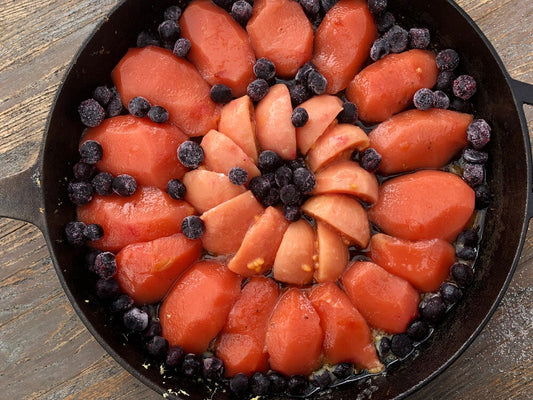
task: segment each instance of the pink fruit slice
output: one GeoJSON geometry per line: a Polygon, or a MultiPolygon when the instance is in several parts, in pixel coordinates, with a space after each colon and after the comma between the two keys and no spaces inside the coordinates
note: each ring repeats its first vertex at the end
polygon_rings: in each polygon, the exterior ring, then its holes
{"type": "Polygon", "coordinates": [[[223,173],[227,175],[233,167],[241,167],[247,171],[249,180],[254,177],[260,175],[260,172],[254,163],[235,142],[225,135],[215,130],[211,130],[202,138],[201,145],[204,151],[204,161],[206,168],[212,171],[223,173]]]}
{"type": "Polygon", "coordinates": [[[370,230],[369,223],[365,209],[357,200],[346,195],[338,194],[322,194],[313,197],[306,201],[302,207],[302,210],[310,215],[323,221],[341,233],[344,238],[362,248],[367,247],[370,237],[370,230]]]}
{"type": "Polygon", "coordinates": [[[210,85],[223,84],[230,88],[234,96],[241,96],[246,94],[247,85],[254,79],[253,68],[255,57],[249,38],[245,30],[223,9],[208,0],[194,0],[186,7],[179,22],[181,28],[182,36],[190,40],[191,48],[187,57],[197,68],[202,76],[210,85]]]}
{"type": "Polygon", "coordinates": [[[220,118],[218,125],[218,131],[224,134],[231,139],[249,156],[252,161],[257,162],[258,152],[255,131],[254,109],[250,98],[246,95],[233,100],[222,107],[220,118]]]}
{"type": "Polygon", "coordinates": [[[145,97],[151,104],[162,106],[169,111],[169,122],[175,124],[185,133],[190,136],[197,136],[205,134],[208,130],[216,128],[220,108],[210,99],[210,86],[202,77],[194,66],[186,60],[174,56],[170,50],[152,46],[141,48],[133,48],[129,50],[112,72],[112,79],[120,94],[123,103],[126,107],[132,98],[138,96],[145,97]]]}
{"type": "Polygon", "coordinates": [[[307,375],[320,365],[321,351],[323,340],[323,332],[320,326],[320,318],[303,291],[297,288],[290,288],[282,295],[269,320],[266,338],[266,343],[271,368],[288,376],[298,374],[307,375]]]}
{"type": "Polygon", "coordinates": [[[338,232],[327,226],[327,224],[317,219],[316,224],[316,239],[318,258],[318,264],[313,276],[317,282],[335,282],[343,273],[347,266],[349,258],[349,252],[348,247],[338,232]]]}
{"type": "Polygon", "coordinates": [[[248,229],[263,212],[263,208],[250,191],[246,192],[227,201],[205,212],[201,217],[205,225],[205,231],[202,237],[202,242],[205,249],[210,252],[216,254],[233,254],[238,250],[248,229]]]}
{"type": "Polygon", "coordinates": [[[365,202],[372,204],[376,202],[378,198],[379,187],[376,176],[360,167],[358,163],[351,161],[346,161],[342,160],[334,163],[321,170],[316,176],[316,186],[312,193],[314,195],[330,193],[340,193],[352,195],[360,199],[365,202]]]}
{"type": "Polygon", "coordinates": [[[320,317],[321,324],[324,334],[323,350],[325,359],[332,364],[344,362],[350,362],[367,369],[371,372],[379,372],[384,368],[379,360],[370,329],[364,319],[351,302],[347,295],[333,282],[313,286],[309,298],[320,317]]]}
{"type": "Polygon", "coordinates": [[[400,113],[381,123],[369,135],[371,146],[382,155],[382,161],[378,170],[385,175],[425,168],[440,168],[449,162],[451,158],[467,145],[466,131],[473,118],[472,115],[458,112],[440,109],[431,109],[426,111],[416,110],[411,110],[400,113]]]}
{"type": "Polygon", "coordinates": [[[273,268],[273,275],[276,280],[287,283],[297,285],[303,285],[311,282],[313,277],[315,261],[315,234],[313,229],[307,221],[302,219],[290,224],[285,233],[276,255],[273,268]]]}
{"type": "Polygon", "coordinates": [[[379,266],[371,262],[353,262],[341,279],[346,292],[357,309],[371,326],[378,328],[390,333],[400,333],[405,331],[410,321],[418,316],[418,306],[420,298],[417,290],[413,288],[409,282],[388,272],[379,266]]]}
{"type": "Polygon", "coordinates": [[[250,228],[246,233],[239,249],[235,255],[228,263],[228,268],[234,272],[243,276],[247,277],[255,275],[261,275],[269,271],[273,264],[284,234],[290,224],[285,218],[281,211],[273,207],[268,207],[265,211],[250,228]]]}
{"type": "Polygon", "coordinates": [[[296,129],[296,137],[298,148],[305,156],[318,139],[333,122],[336,122],[336,117],[343,107],[341,99],[335,96],[329,95],[315,96],[298,106],[305,109],[309,115],[309,119],[303,127],[296,129]]]}
{"type": "Polygon", "coordinates": [[[289,91],[285,84],[276,84],[270,88],[266,96],[257,104],[255,112],[257,138],[262,150],[271,150],[275,152],[283,158],[288,160],[296,158],[296,131],[291,121],[292,111],[293,111],[289,91]]]}
{"type": "Polygon", "coordinates": [[[199,213],[203,213],[208,210],[224,202],[245,192],[247,190],[242,186],[236,185],[230,182],[229,177],[223,174],[203,169],[195,169],[184,174],[183,181],[187,189],[185,197],[185,200],[191,204],[199,213]]]}
{"type": "Polygon", "coordinates": [[[309,151],[307,155],[308,164],[312,171],[317,171],[332,161],[338,159],[349,159],[354,150],[362,151],[369,147],[370,141],[368,137],[364,131],[358,127],[350,124],[339,124],[331,127],[322,135],[318,139],[313,147],[309,151]]]}

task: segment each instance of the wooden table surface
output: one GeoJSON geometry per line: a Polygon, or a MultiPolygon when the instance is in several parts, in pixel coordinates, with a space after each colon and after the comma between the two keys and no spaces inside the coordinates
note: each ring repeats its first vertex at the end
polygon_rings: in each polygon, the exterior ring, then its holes
{"type": "MultiPolygon", "coordinates": [[[[0,217],[0,399],[154,399],[161,398],[124,371],[96,342],[76,315],[61,288],[41,232],[32,225],[0,217]]],[[[0,177],[8,176],[31,165],[37,156],[50,106],[70,61],[83,41],[119,0],[0,0],[0,177]]],[[[453,366],[411,398],[416,399],[533,399],[533,230],[530,230],[518,268],[508,291],[496,313],[478,338],[453,366]]],[[[458,0],[459,4],[466,10],[492,42],[512,77],[533,84],[533,0],[458,0]]],[[[529,128],[533,132],[533,108],[525,107],[529,128]]]]}

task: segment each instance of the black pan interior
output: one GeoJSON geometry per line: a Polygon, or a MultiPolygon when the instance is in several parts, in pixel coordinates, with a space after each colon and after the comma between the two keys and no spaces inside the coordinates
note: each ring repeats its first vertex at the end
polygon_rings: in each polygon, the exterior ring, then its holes
{"type": "MultiPolygon", "coordinates": [[[[427,26],[440,48],[453,47],[462,57],[461,68],[474,76],[479,84],[479,90],[474,101],[476,115],[489,121],[494,133],[489,149],[490,161],[488,177],[495,198],[486,215],[486,223],[476,267],[475,281],[463,300],[446,318],[426,345],[426,349],[386,375],[336,389],[332,397],[338,399],[354,399],[362,389],[370,389],[375,399],[387,399],[408,394],[432,376],[471,340],[472,336],[485,321],[516,263],[525,230],[527,194],[529,189],[527,143],[515,101],[508,84],[508,77],[500,61],[494,57],[490,46],[465,19],[453,3],[445,0],[389,0],[392,12],[406,16],[405,27],[411,27],[414,20],[418,26],[427,26]]],[[[90,96],[93,88],[104,83],[111,84],[109,73],[130,46],[134,46],[137,33],[147,26],[154,26],[162,17],[163,10],[176,1],[131,0],[117,8],[107,21],[103,23],[79,54],[60,91],[50,118],[42,154],[42,179],[44,192],[47,238],[60,280],[74,306],[89,329],[106,349],[131,372],[149,386],[161,393],[178,388],[191,394],[191,400],[209,397],[219,399],[229,398],[229,394],[218,391],[213,394],[185,379],[164,382],[157,366],[146,369],[142,366],[145,360],[135,346],[135,340],[126,338],[113,328],[118,322],[109,319],[105,307],[94,295],[95,278],[84,269],[80,253],[64,243],[63,234],[65,224],[75,218],[75,209],[66,196],[67,178],[71,178],[71,167],[77,160],[77,144],[83,128],[76,113],[77,104],[90,96]]]]}

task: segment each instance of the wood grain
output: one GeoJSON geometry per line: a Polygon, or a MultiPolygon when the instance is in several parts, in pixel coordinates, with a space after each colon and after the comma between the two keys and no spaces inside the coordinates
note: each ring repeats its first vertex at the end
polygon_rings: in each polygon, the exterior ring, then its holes
{"type": "MultiPolygon", "coordinates": [[[[42,235],[34,226],[18,221],[0,218],[0,389],[0,399],[156,399],[160,397],[133,378],[108,356],[90,335],[76,315],[63,292],[55,273],[42,235]]],[[[117,4],[118,0],[0,0],[0,177],[8,176],[29,166],[37,156],[48,113],[59,84],[75,52],[97,23],[117,4]]],[[[487,326],[469,349],[448,370],[411,398],[416,399],[533,399],[533,308],[533,234],[530,229],[517,271],[503,302],[487,326]]],[[[512,77],[533,84],[533,2],[529,0],[459,0],[458,2],[478,24],[496,48],[512,77]]],[[[533,132],[533,108],[525,107],[529,128],[533,132]]]]}

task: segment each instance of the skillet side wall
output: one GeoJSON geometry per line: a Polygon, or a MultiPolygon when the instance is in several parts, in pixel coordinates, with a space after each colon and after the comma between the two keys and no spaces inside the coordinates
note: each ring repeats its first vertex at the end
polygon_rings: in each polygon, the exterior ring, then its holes
{"type": "MultiPolygon", "coordinates": [[[[443,323],[446,327],[438,330],[428,344],[429,350],[421,352],[417,359],[404,362],[398,370],[390,372],[386,378],[380,377],[359,386],[359,390],[377,385],[378,389],[373,398],[392,398],[406,392],[426,379],[467,342],[489,311],[513,265],[523,229],[527,191],[527,161],[525,144],[516,107],[503,72],[482,40],[451,5],[444,1],[391,1],[391,6],[405,15],[418,15],[419,26],[427,25],[443,48],[448,46],[457,49],[462,57],[462,68],[476,77],[480,88],[475,98],[476,115],[489,121],[495,134],[489,148],[490,158],[489,181],[495,197],[487,216],[474,285],[468,290],[465,298],[443,323]]],[[[160,2],[153,6],[147,1],[130,2],[120,8],[99,30],[82,53],[66,80],[57,100],[43,151],[43,182],[49,246],[61,281],[84,322],[93,325],[91,331],[105,341],[107,350],[112,349],[140,374],[153,382],[148,385],[162,393],[161,378],[158,370],[141,368],[143,360],[134,345],[123,346],[123,338],[108,327],[111,323],[103,312],[104,308],[92,293],[95,280],[84,268],[79,254],[63,242],[63,225],[75,218],[75,210],[66,196],[66,171],[76,162],[79,133],[83,130],[76,112],[76,105],[89,96],[94,87],[105,82],[110,83],[109,73],[129,46],[134,45],[137,32],[147,25],[152,25],[156,22],[148,20],[148,15],[159,16],[172,1],[160,2]],[[107,43],[103,49],[101,43],[107,43]]],[[[335,392],[335,399],[352,399],[359,391],[346,387],[335,392]]],[[[194,390],[190,382],[184,381],[179,383],[188,392],[194,390]]],[[[216,393],[214,398],[227,398],[224,394],[216,393]]]]}

